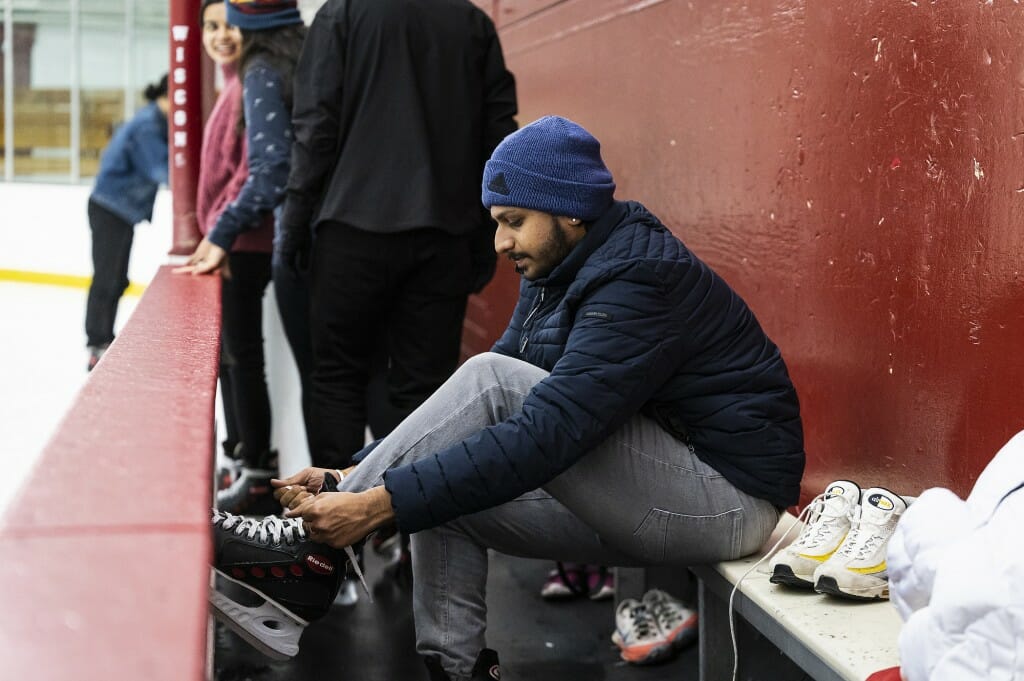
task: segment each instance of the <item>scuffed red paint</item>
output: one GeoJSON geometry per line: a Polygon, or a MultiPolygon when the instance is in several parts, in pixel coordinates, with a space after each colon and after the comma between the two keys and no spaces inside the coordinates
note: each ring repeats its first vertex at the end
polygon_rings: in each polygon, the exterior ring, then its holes
{"type": "MultiPolygon", "coordinates": [[[[520,95],[521,124],[553,112],[576,119],[597,134],[619,185],[618,197],[644,202],[749,300],[767,330],[783,349],[802,399],[807,433],[808,468],[803,491],[807,497],[838,476],[912,495],[937,484],[965,493],[996,450],[1022,426],[1024,307],[1022,204],[1024,200],[1024,11],[1018,3],[870,1],[856,3],[802,2],[568,0],[562,2],[495,0],[493,10],[520,95]]],[[[499,262],[499,275],[468,313],[476,333],[467,336],[466,351],[485,350],[506,322],[518,285],[509,265],[499,262]]]]}

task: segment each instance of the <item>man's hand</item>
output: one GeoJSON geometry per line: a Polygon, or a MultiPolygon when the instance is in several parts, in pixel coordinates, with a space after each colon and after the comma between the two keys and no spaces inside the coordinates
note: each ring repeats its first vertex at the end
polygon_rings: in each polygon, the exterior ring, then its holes
{"type": "Polygon", "coordinates": [[[295,508],[285,511],[285,517],[301,517],[307,533],[314,541],[327,544],[336,548],[349,546],[365,538],[369,533],[393,520],[394,514],[390,501],[390,495],[382,485],[360,493],[337,492],[308,496],[295,508]]]}
{"type": "Polygon", "coordinates": [[[271,486],[275,488],[274,495],[284,508],[295,508],[306,499],[319,493],[323,486],[326,474],[336,478],[330,469],[312,467],[308,467],[285,479],[271,479],[271,486]]]}
{"type": "Polygon", "coordinates": [[[189,258],[186,265],[172,270],[176,274],[209,274],[221,269],[226,263],[228,252],[204,238],[199,244],[194,252],[189,258]]]}
{"type": "Polygon", "coordinates": [[[274,246],[280,261],[284,266],[294,277],[298,278],[309,269],[310,259],[310,253],[312,246],[312,235],[308,226],[300,227],[286,227],[282,226],[282,230],[274,246]]]}
{"type": "MultiPolygon", "coordinates": [[[[324,490],[325,482],[329,479],[334,482],[340,483],[335,469],[309,467],[286,479],[271,479],[271,485],[276,488],[273,494],[285,509],[296,509],[302,502],[324,490]]],[[[342,477],[346,477],[355,469],[354,465],[341,471],[342,477]]]]}

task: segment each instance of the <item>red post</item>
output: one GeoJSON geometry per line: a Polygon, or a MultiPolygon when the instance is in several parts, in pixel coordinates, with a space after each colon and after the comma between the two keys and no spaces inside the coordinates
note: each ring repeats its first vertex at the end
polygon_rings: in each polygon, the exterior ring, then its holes
{"type": "Polygon", "coordinates": [[[202,134],[202,74],[200,57],[202,50],[200,30],[198,23],[200,0],[170,0],[170,70],[169,83],[170,109],[169,126],[170,172],[173,212],[173,240],[170,255],[187,255],[192,253],[201,238],[196,219],[195,204],[202,134]]]}

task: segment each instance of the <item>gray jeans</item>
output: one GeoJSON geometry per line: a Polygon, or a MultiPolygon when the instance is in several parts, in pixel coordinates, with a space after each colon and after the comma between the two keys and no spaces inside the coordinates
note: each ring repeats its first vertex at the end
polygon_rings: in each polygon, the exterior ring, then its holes
{"type": "MultiPolygon", "coordinates": [[[[488,549],[517,556],[610,565],[668,564],[681,566],[732,559],[761,548],[778,521],[779,511],[768,502],[742,493],[650,418],[637,415],[605,442],[547,485],[500,505],[412,535],[414,617],[420,654],[437,656],[452,679],[467,679],[478,652],[485,646],[488,549]]],[[[527,363],[491,352],[473,357],[372,451],[343,482],[344,491],[361,491],[380,484],[387,469],[426,457],[518,412],[531,388],[548,373],[527,363]]]]}

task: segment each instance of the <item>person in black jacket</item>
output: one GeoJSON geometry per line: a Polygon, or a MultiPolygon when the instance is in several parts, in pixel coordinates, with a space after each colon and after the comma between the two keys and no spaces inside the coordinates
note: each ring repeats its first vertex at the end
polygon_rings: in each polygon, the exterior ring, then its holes
{"type": "Polygon", "coordinates": [[[450,377],[459,359],[462,325],[468,295],[483,288],[493,274],[495,259],[490,237],[493,224],[480,206],[477,193],[484,164],[496,144],[516,127],[515,80],[506,69],[498,36],[489,17],[468,0],[328,0],[311,23],[295,76],[292,161],[276,250],[298,274],[311,267],[312,394],[311,457],[314,465],[342,469],[365,443],[368,383],[375,366],[384,366],[392,419],[381,428],[388,431],[450,377]]]}
{"type": "Polygon", "coordinates": [[[781,509],[797,503],[805,459],[798,399],[781,355],[738,294],[639,203],[615,201],[613,178],[602,160],[598,141],[576,123],[551,115],[510,134],[496,149],[484,170],[483,201],[497,222],[494,245],[522,275],[520,299],[507,329],[490,352],[471,358],[432,396],[347,472],[312,468],[273,484],[288,516],[301,518],[313,540],[336,546],[350,545],[392,520],[413,536],[414,609],[419,651],[427,657],[435,678],[468,678],[485,646],[487,549],[520,556],[611,565],[687,565],[734,559],[761,548],[777,523],[781,509]],[[327,475],[340,480],[339,493],[316,494],[327,475]]]}

